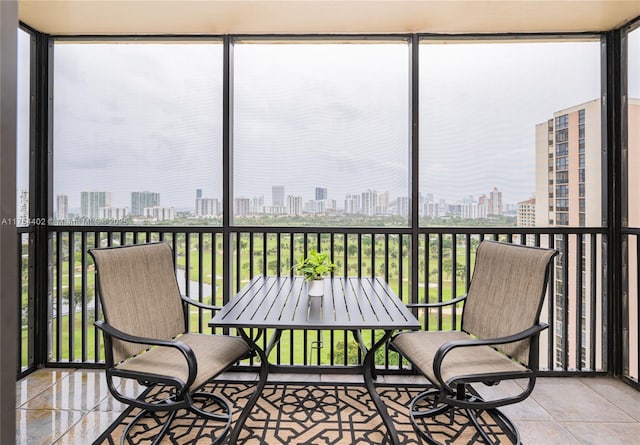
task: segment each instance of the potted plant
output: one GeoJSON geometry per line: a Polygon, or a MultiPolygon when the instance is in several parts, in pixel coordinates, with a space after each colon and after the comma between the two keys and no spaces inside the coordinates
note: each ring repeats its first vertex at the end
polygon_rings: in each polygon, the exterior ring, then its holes
{"type": "Polygon", "coordinates": [[[309,296],[322,296],[324,292],[324,282],[323,277],[335,270],[336,266],[330,259],[328,254],[324,253],[320,253],[315,250],[310,250],[307,257],[302,259],[296,264],[295,269],[303,275],[309,286],[308,292],[309,296]]]}

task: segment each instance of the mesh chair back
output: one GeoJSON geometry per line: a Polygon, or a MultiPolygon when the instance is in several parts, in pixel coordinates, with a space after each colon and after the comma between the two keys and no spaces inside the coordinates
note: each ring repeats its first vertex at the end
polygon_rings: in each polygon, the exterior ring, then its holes
{"type": "MultiPolygon", "coordinates": [[[[514,245],[484,240],[477,249],[475,267],[463,311],[462,330],[481,338],[495,338],[515,334],[535,325],[538,321],[546,289],[550,261],[557,252],[552,249],[545,249],[514,245]]],[[[498,349],[523,364],[528,365],[530,340],[525,340],[520,342],[497,346],[498,349]]]]}
{"type": "MultiPolygon", "coordinates": [[[[158,339],[170,339],[185,332],[183,310],[173,264],[171,248],[165,242],[112,248],[94,249],[89,252],[94,258],[98,274],[100,299],[106,322],[115,328],[132,335],[158,339]]],[[[146,349],[147,345],[139,345],[114,339],[113,344],[114,364],[146,349]]]]}

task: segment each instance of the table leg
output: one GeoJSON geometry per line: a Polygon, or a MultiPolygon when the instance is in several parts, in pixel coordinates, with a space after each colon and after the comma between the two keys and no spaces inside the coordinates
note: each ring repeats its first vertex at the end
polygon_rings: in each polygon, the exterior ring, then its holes
{"type": "MultiPolygon", "coordinates": [[[[279,342],[282,334],[282,330],[280,329],[276,329],[269,340],[265,353],[266,356],[268,357],[273,349],[279,342]]],[[[265,334],[266,336],[266,331],[265,334]]]]}
{"type": "Polygon", "coordinates": [[[377,393],[374,380],[375,378],[373,369],[375,368],[375,353],[392,335],[393,331],[385,331],[384,335],[379,341],[375,343],[373,347],[367,351],[363,363],[363,374],[366,387],[388,431],[390,442],[394,445],[399,445],[399,438],[392,419],[389,415],[386,407],[377,393]]]}
{"type": "MultiPolygon", "coordinates": [[[[246,421],[257,401],[260,398],[268,377],[269,367],[266,354],[246,332],[244,329],[238,329],[238,331],[242,337],[252,348],[258,355],[260,359],[260,365],[259,380],[253,393],[243,409],[229,437],[228,444],[233,444],[237,443],[241,431],[246,421]]],[[[256,338],[260,338],[259,334],[256,338]]]]}

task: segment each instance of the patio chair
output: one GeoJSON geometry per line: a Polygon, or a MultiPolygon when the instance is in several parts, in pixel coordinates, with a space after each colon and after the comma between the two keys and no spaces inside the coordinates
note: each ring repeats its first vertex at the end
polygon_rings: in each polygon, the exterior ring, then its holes
{"type": "Polygon", "coordinates": [[[390,346],[403,356],[431,383],[426,390],[414,397],[409,408],[414,430],[429,443],[438,443],[425,427],[425,419],[448,413],[451,417],[456,409],[465,412],[486,444],[494,443],[477,419],[485,411],[503,425],[504,432],[515,444],[520,442],[518,431],[511,421],[496,408],[524,400],[533,390],[538,370],[538,334],[549,326],[538,321],[546,290],[551,260],[559,252],[555,250],[509,244],[492,241],[482,241],[477,250],[474,269],[467,295],[444,302],[407,305],[416,308],[442,307],[464,302],[460,331],[424,331],[400,333],[392,339],[390,346]],[[497,385],[504,380],[527,379],[526,387],[507,396],[503,395],[491,400],[483,400],[470,385],[474,383],[497,385]]]}
{"type": "MultiPolygon", "coordinates": [[[[164,424],[152,443],[159,443],[167,433],[179,409],[185,409],[207,419],[219,422],[220,430],[213,443],[221,443],[230,428],[232,417],[232,410],[228,401],[220,395],[202,391],[201,387],[240,360],[254,352],[245,340],[236,336],[187,333],[188,306],[193,305],[205,309],[216,310],[220,307],[209,306],[180,295],[175,273],[172,250],[165,242],[129,246],[91,249],[89,253],[93,257],[97,271],[99,294],[104,320],[94,322],[104,333],[107,383],[110,391],[117,400],[130,406],[127,412],[136,407],[142,410],[128,425],[122,437],[123,444],[129,432],[141,419],[158,411],[169,412],[158,422],[164,424]],[[119,390],[122,379],[133,379],[148,388],[137,397],[128,396],[119,390]]],[[[259,384],[243,411],[243,421],[257,400],[261,388],[259,384]]]]}

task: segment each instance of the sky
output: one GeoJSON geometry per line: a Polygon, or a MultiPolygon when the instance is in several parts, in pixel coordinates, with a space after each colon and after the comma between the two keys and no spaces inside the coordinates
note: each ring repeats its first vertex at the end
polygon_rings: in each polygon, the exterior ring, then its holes
{"type": "MultiPolygon", "coordinates": [[[[300,195],[312,200],[315,187],[326,187],[341,208],[346,193],[359,193],[368,189],[389,192],[391,198],[409,195],[408,173],[410,168],[409,47],[404,41],[391,44],[272,44],[239,43],[234,47],[233,124],[234,197],[264,195],[266,205],[270,205],[272,185],[285,185],[285,194],[300,195]]],[[[130,191],[160,192],[162,205],[181,209],[193,207],[197,188],[203,189],[204,197],[222,197],[222,47],[219,43],[177,44],[128,43],[94,44],[59,42],[54,47],[54,195],[68,194],[70,209],[80,207],[80,190],[112,191],[115,207],[130,207],[130,191]]],[[[529,199],[535,189],[534,154],[536,124],[546,122],[558,110],[598,98],[600,91],[600,48],[598,40],[586,42],[488,43],[423,43],[420,47],[420,192],[451,201],[487,193],[495,187],[502,191],[505,204],[529,199]]]]}

